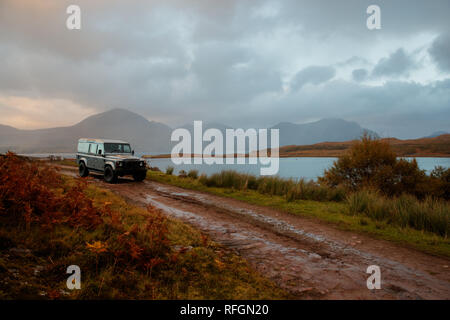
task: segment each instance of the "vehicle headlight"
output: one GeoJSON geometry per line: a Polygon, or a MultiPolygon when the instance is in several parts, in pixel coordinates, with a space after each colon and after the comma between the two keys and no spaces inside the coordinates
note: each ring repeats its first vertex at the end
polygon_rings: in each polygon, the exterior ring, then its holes
{"type": "Polygon", "coordinates": [[[145,161],[141,161],[140,164],[141,167],[144,167],[145,165],[145,161]]]}

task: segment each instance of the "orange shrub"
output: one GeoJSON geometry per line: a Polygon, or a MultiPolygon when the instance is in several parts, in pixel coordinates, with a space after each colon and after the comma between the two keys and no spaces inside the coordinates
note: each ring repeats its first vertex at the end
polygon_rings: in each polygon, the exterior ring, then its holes
{"type": "Polygon", "coordinates": [[[76,179],[75,185],[64,184],[56,169],[11,153],[0,157],[0,213],[10,224],[19,226],[25,222],[28,230],[33,224],[48,231],[61,224],[76,229],[93,230],[100,227],[108,230],[108,239],[100,239],[86,245],[86,250],[98,256],[114,259],[123,266],[128,265],[145,270],[161,264],[171,256],[171,250],[167,235],[166,217],[156,209],[148,208],[149,214],[143,219],[143,223],[130,227],[125,224],[116,212],[112,211],[107,203],[102,207],[95,207],[93,202],[85,193],[88,181],[84,179],[76,179]]]}
{"type": "Polygon", "coordinates": [[[354,191],[367,188],[377,190],[387,195],[392,196],[399,195],[403,193],[413,194],[421,199],[428,195],[439,196],[436,189],[431,187],[435,182],[419,168],[416,160],[398,159],[395,153],[387,142],[383,141],[364,135],[359,141],[355,142],[348,152],[335,161],[332,167],[324,172],[324,176],[319,178],[320,182],[332,187],[340,185],[354,191]]]}

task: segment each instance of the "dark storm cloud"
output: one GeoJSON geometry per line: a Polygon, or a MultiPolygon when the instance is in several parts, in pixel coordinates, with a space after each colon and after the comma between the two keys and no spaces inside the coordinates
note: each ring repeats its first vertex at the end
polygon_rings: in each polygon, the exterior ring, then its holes
{"type": "Polygon", "coordinates": [[[450,33],[446,33],[448,34],[443,34],[436,38],[429,50],[430,55],[431,55],[437,64],[440,69],[444,71],[450,71],[450,33]]]}
{"type": "MultiPolygon", "coordinates": [[[[281,97],[269,102],[264,106],[260,106],[260,112],[256,115],[257,119],[253,119],[256,123],[265,121],[267,125],[283,121],[304,122],[326,117],[342,118],[356,121],[366,127],[375,130],[384,136],[393,135],[400,138],[419,137],[430,134],[436,128],[448,130],[448,121],[450,117],[450,78],[430,85],[422,85],[417,83],[401,81],[390,81],[381,86],[369,86],[347,81],[333,80],[326,83],[318,90],[311,88],[294,94],[281,97]],[[270,106],[277,105],[276,111],[270,106]],[[270,116],[272,117],[270,121],[265,120],[270,116]],[[415,121],[410,120],[415,117],[415,121]]],[[[230,118],[224,117],[229,122],[230,118]]]]}
{"type": "Polygon", "coordinates": [[[416,68],[416,64],[413,58],[405,53],[404,49],[400,48],[395,52],[390,55],[386,58],[383,58],[377,63],[372,72],[372,76],[377,77],[389,76],[396,77],[406,75],[413,69],[416,68]]]}
{"type": "Polygon", "coordinates": [[[301,23],[305,31],[319,34],[324,33],[328,35],[345,34],[349,37],[361,37],[359,41],[371,41],[377,34],[367,35],[366,22],[366,15],[360,13],[365,13],[368,6],[375,4],[381,8],[382,34],[406,36],[419,32],[433,32],[440,33],[450,29],[450,20],[447,15],[450,10],[450,1],[446,0],[423,1],[399,0],[394,1],[390,0],[352,0],[340,1],[318,0],[313,1],[305,0],[287,0],[282,2],[282,13],[285,19],[295,23],[301,23]]]}
{"type": "Polygon", "coordinates": [[[297,90],[301,88],[305,85],[309,83],[314,85],[318,85],[331,79],[335,76],[336,72],[334,68],[329,66],[312,66],[301,70],[296,74],[291,83],[291,87],[293,90],[297,90]]]}
{"type": "Polygon", "coordinates": [[[352,71],[352,76],[355,81],[360,82],[365,80],[366,78],[367,80],[368,72],[366,69],[356,69],[352,71]]]}
{"type": "MultiPolygon", "coordinates": [[[[246,126],[269,126],[278,121],[294,121],[299,122],[333,116],[359,121],[371,129],[386,128],[382,117],[411,119],[427,112],[426,120],[414,126],[414,132],[429,131],[437,123],[432,116],[439,113],[439,122],[450,117],[448,80],[443,79],[450,68],[448,39],[450,2],[446,0],[425,1],[387,0],[375,1],[381,8],[382,30],[370,32],[366,27],[366,7],[374,2],[367,0],[330,1],[274,0],[189,1],[185,0],[143,1],[77,0],[82,10],[82,30],[72,32],[65,29],[66,7],[74,2],[67,0],[0,0],[0,98],[21,97],[32,99],[65,99],[92,110],[101,111],[117,107],[126,108],[151,118],[177,125],[197,119],[246,126]]],[[[3,99],[0,111],[13,114],[14,106],[4,104],[11,100],[3,99]]],[[[407,122],[398,133],[406,134],[407,122]]],[[[25,111],[17,109],[18,115],[27,116],[25,111]]],[[[46,112],[46,104],[41,104],[42,112],[46,112]]]]}

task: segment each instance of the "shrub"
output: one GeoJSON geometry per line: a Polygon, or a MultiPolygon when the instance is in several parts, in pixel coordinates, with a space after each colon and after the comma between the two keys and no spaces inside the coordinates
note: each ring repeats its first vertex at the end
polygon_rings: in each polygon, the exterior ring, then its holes
{"type": "Polygon", "coordinates": [[[450,200],[450,168],[446,169],[438,165],[430,174],[430,181],[431,179],[430,187],[432,194],[436,195],[437,197],[441,197],[445,199],[450,200]]]}
{"type": "Polygon", "coordinates": [[[174,167],[170,166],[169,165],[166,169],[166,174],[168,175],[172,175],[174,170],[174,167]]]}
{"type": "Polygon", "coordinates": [[[196,179],[198,178],[198,170],[190,170],[187,175],[189,178],[196,179]]]}
{"type": "Polygon", "coordinates": [[[178,174],[179,177],[186,178],[187,176],[187,174],[185,170],[180,170],[178,174]]]}
{"type": "Polygon", "coordinates": [[[368,188],[376,189],[385,194],[391,196],[399,195],[406,192],[423,198],[427,192],[427,187],[428,179],[424,171],[420,170],[415,159],[408,161],[404,159],[397,159],[396,155],[387,142],[376,139],[366,134],[360,140],[354,143],[350,150],[333,163],[332,167],[324,172],[324,176],[319,178],[319,181],[331,187],[335,187],[341,185],[353,191],[368,188]]]}
{"type": "Polygon", "coordinates": [[[102,261],[115,260],[123,266],[128,266],[132,261],[134,267],[146,270],[145,264],[152,258],[164,258],[171,251],[168,244],[167,235],[166,218],[158,211],[149,209],[148,214],[139,223],[131,227],[106,204],[101,207],[96,207],[91,199],[85,193],[88,188],[88,179],[78,179],[72,184],[66,184],[54,168],[8,153],[0,158],[0,198],[1,218],[11,226],[19,227],[24,224],[29,231],[33,226],[50,232],[59,227],[64,228],[70,227],[78,233],[85,231],[93,231],[97,234],[108,233],[107,239],[98,239],[90,243],[86,243],[86,251],[95,255],[96,265],[102,261]]]}

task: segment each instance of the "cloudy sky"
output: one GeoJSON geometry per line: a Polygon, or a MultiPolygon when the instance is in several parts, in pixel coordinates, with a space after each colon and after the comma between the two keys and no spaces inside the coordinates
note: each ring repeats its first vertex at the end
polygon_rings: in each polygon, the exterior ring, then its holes
{"type": "Polygon", "coordinates": [[[175,126],[196,120],[212,121],[240,127],[267,127],[282,121],[301,123],[332,117],[353,120],[383,136],[420,137],[438,130],[450,130],[450,1],[375,0],[317,1],[288,0],[270,1],[244,0],[175,0],[153,1],[127,0],[0,0],[0,123],[26,129],[71,125],[90,115],[113,108],[125,108],[143,115],[149,119],[175,126]],[[66,29],[66,7],[74,3],[81,7],[82,30],[66,29]],[[368,30],[366,9],[372,3],[381,7],[381,30],[368,30]]]}

